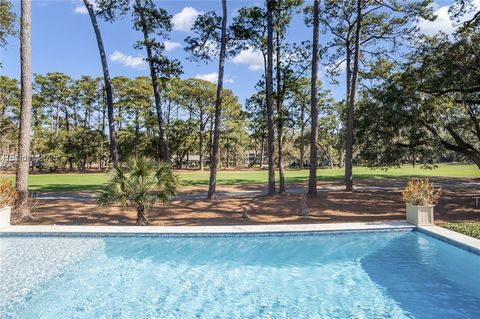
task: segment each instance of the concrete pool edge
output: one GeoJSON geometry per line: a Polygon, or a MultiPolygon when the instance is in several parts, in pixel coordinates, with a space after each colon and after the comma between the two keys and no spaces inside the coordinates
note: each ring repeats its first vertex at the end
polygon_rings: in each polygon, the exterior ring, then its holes
{"type": "Polygon", "coordinates": [[[480,256],[480,240],[457,232],[441,227],[434,225],[428,226],[417,226],[416,230],[448,243],[467,250],[476,254],[480,256]]]}
{"type": "Polygon", "coordinates": [[[161,235],[176,234],[180,235],[237,234],[260,234],[295,233],[323,232],[362,231],[401,230],[414,230],[415,226],[406,222],[368,222],[366,223],[346,223],[324,224],[299,224],[265,225],[242,225],[220,226],[78,226],[50,225],[46,226],[38,225],[27,225],[11,226],[0,229],[0,236],[11,235],[41,235],[62,234],[66,235],[83,234],[102,235],[106,234],[145,235],[161,235]]]}
{"type": "Polygon", "coordinates": [[[480,255],[480,240],[462,234],[437,226],[416,226],[404,221],[394,222],[372,222],[350,223],[320,224],[294,224],[272,225],[244,225],[222,226],[63,226],[51,225],[45,226],[39,225],[11,226],[0,229],[0,237],[23,236],[137,236],[209,236],[247,235],[265,235],[323,233],[365,232],[386,231],[410,231],[415,230],[480,255]]]}

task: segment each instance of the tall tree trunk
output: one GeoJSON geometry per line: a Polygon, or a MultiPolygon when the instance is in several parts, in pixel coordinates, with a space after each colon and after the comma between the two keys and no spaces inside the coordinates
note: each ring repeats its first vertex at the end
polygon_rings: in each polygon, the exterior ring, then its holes
{"type": "Polygon", "coordinates": [[[259,167],[261,168],[263,167],[264,157],[264,149],[265,139],[262,135],[261,141],[260,158],[259,167]]]}
{"type": "Polygon", "coordinates": [[[199,141],[199,146],[198,150],[199,154],[199,167],[200,171],[203,171],[204,169],[203,156],[204,136],[204,132],[205,126],[203,123],[203,115],[200,115],[200,122],[199,141]]]}
{"type": "Polygon", "coordinates": [[[89,14],[96,37],[97,43],[99,50],[102,66],[104,78],[105,85],[106,99],[108,118],[109,131],[110,151],[110,155],[114,163],[118,163],[119,159],[116,137],[115,132],[114,120],[113,97],[108,66],[102,38],[92,3],[88,0],[83,0],[89,14]]]}
{"type": "Polygon", "coordinates": [[[153,61],[152,49],[151,46],[148,32],[143,11],[143,7],[140,0],[136,0],[136,4],[137,10],[139,15],[143,33],[147,55],[147,59],[149,63],[150,73],[154,94],[154,98],[156,110],[157,119],[159,128],[159,140],[160,146],[162,150],[162,159],[165,161],[169,161],[170,158],[168,140],[165,128],[165,123],[162,112],[161,104],[161,100],[159,90],[159,85],[157,75],[153,61]]]}
{"type": "Polygon", "coordinates": [[[55,136],[58,136],[59,130],[59,125],[60,117],[59,110],[59,106],[57,103],[56,107],[55,124],[55,136]]]}
{"type": "Polygon", "coordinates": [[[215,193],[216,187],[216,180],[218,165],[220,158],[219,146],[220,134],[220,123],[222,106],[223,90],[224,66],[225,61],[227,29],[227,7],[226,0],[222,0],[222,20],[221,41],[219,62],[218,81],[216,91],[215,116],[214,127],[212,150],[212,156],[210,160],[210,178],[207,199],[212,199],[215,193]]]}
{"type": "Polygon", "coordinates": [[[267,128],[268,132],[267,139],[268,167],[268,194],[275,194],[275,169],[274,154],[275,150],[274,141],[274,131],[273,108],[273,11],[275,4],[275,0],[267,0],[267,63],[265,79],[266,77],[266,93],[267,115],[267,128]]]}
{"type": "Polygon", "coordinates": [[[138,110],[136,110],[135,113],[135,144],[134,149],[135,157],[138,158],[139,154],[139,146],[140,142],[139,138],[140,126],[138,110]]]}
{"type": "Polygon", "coordinates": [[[319,0],[314,0],[313,35],[312,59],[311,88],[311,124],[310,147],[310,160],[309,179],[308,194],[312,196],[317,196],[317,166],[318,156],[317,152],[318,132],[318,106],[317,87],[318,65],[319,55],[318,51],[319,33],[319,26],[320,4],[319,0]]]}
{"type": "Polygon", "coordinates": [[[19,197],[17,203],[17,208],[19,213],[22,218],[27,218],[31,217],[29,203],[28,182],[29,170],[30,136],[32,109],[32,79],[31,56],[31,0],[21,0],[20,48],[21,70],[21,99],[20,122],[19,144],[18,153],[18,164],[16,174],[16,187],[19,197]]]}
{"type": "Polygon", "coordinates": [[[285,193],[285,175],[284,171],[283,150],[283,129],[284,123],[283,100],[283,89],[281,89],[282,84],[281,73],[281,46],[282,32],[280,28],[276,31],[276,86],[276,94],[275,98],[277,111],[277,143],[278,159],[279,181],[279,194],[285,193]]]}
{"type": "Polygon", "coordinates": [[[345,149],[342,144],[342,146],[338,149],[337,150],[339,154],[339,162],[338,166],[339,168],[343,168],[345,164],[345,157],[344,155],[345,149]]]}
{"type": "Polygon", "coordinates": [[[352,73],[351,66],[351,45],[350,41],[347,41],[345,46],[346,52],[346,103],[347,107],[349,105],[349,101],[350,89],[352,73]]]}
{"type": "Polygon", "coordinates": [[[357,12],[355,36],[355,46],[353,60],[353,65],[352,76],[350,86],[350,92],[348,100],[347,127],[346,149],[345,170],[345,175],[346,191],[353,192],[353,178],[352,174],[353,168],[353,143],[354,121],[355,98],[358,79],[360,48],[360,41],[362,17],[362,0],[357,0],[357,12]]]}
{"type": "Polygon", "coordinates": [[[210,117],[210,121],[209,140],[209,151],[210,165],[210,169],[212,164],[211,162],[213,157],[213,148],[214,130],[214,122],[215,118],[216,117],[212,116],[210,117]]]}
{"type": "Polygon", "coordinates": [[[300,122],[300,151],[299,168],[303,168],[304,167],[305,157],[305,139],[304,132],[305,130],[304,107],[302,104],[301,109],[300,122]]]}
{"type": "Polygon", "coordinates": [[[54,131],[54,116],[53,105],[54,104],[50,103],[50,110],[49,114],[50,120],[50,132],[53,133],[54,131]]]}

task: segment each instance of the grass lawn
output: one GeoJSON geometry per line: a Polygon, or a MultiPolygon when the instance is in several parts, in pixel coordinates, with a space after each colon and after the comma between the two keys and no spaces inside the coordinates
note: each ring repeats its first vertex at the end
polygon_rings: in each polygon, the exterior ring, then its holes
{"type": "Polygon", "coordinates": [[[480,239],[480,223],[447,223],[449,224],[442,225],[442,227],[467,235],[474,238],[480,239]]]}
{"type": "MultiPolygon", "coordinates": [[[[59,174],[35,174],[30,176],[30,189],[33,191],[50,192],[55,191],[61,192],[68,191],[92,191],[96,190],[107,181],[108,175],[105,173],[98,173],[74,174],[63,173],[59,174]]],[[[431,177],[480,177],[480,172],[475,165],[453,165],[441,164],[437,169],[431,170],[424,170],[419,167],[405,166],[398,169],[391,169],[387,171],[377,170],[373,170],[363,167],[354,167],[354,179],[381,178],[431,177]]],[[[247,170],[231,171],[227,170],[218,172],[218,179],[217,183],[220,185],[253,184],[265,183],[267,180],[267,170],[247,170]]],[[[183,185],[189,186],[200,185],[208,185],[209,175],[208,171],[201,172],[197,171],[183,171],[179,173],[181,177],[183,185]]],[[[319,169],[318,176],[320,180],[343,180],[344,169],[327,169],[319,169]]],[[[306,181],[308,178],[308,170],[291,169],[286,171],[286,183],[306,181]]]]}

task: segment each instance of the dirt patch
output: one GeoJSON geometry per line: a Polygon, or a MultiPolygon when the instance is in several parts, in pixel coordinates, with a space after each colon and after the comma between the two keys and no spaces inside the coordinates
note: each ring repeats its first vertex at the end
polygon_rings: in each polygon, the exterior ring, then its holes
{"type": "MultiPolygon", "coordinates": [[[[319,183],[319,192],[317,197],[308,199],[309,217],[302,217],[298,215],[302,207],[303,196],[300,192],[269,196],[250,196],[224,197],[209,201],[203,199],[174,201],[167,207],[155,207],[150,213],[151,225],[223,225],[246,224],[317,223],[392,221],[405,219],[405,206],[401,198],[401,188],[405,186],[406,180],[364,180],[357,183],[358,190],[352,193],[347,193],[341,190],[341,182],[319,183]],[[249,220],[242,219],[243,206],[247,208],[249,220]]],[[[87,200],[41,199],[37,201],[33,219],[24,224],[91,225],[134,225],[136,216],[135,210],[118,207],[104,208],[98,207],[93,197],[87,200]]],[[[475,197],[480,197],[480,188],[476,186],[479,180],[453,179],[435,180],[435,182],[443,185],[443,194],[435,210],[435,218],[438,223],[468,221],[480,222],[480,207],[475,207],[475,197]]],[[[264,191],[265,185],[242,185],[238,186],[219,187],[219,191],[224,193],[233,192],[264,191]]],[[[205,194],[206,189],[202,187],[183,189],[183,193],[196,194],[205,194]]],[[[304,188],[304,184],[289,185],[290,189],[304,188]]]]}

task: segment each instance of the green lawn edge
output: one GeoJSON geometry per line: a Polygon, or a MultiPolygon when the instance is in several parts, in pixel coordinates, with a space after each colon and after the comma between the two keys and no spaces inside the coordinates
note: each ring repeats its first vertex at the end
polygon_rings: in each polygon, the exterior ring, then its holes
{"type": "MultiPolygon", "coordinates": [[[[69,192],[96,191],[108,180],[108,173],[49,173],[47,174],[32,174],[29,179],[29,186],[31,191],[38,192],[69,192]]],[[[358,180],[367,179],[387,179],[410,178],[439,177],[453,177],[476,178],[480,178],[480,170],[474,165],[459,165],[439,164],[437,169],[426,170],[419,167],[405,166],[396,169],[382,170],[374,170],[364,167],[355,167],[353,173],[354,179],[358,180]]],[[[267,179],[267,170],[220,170],[218,174],[217,185],[238,185],[259,184],[266,183],[267,179]]],[[[182,171],[178,173],[182,181],[182,186],[197,186],[208,185],[209,177],[209,170],[201,172],[199,171],[182,171]]],[[[318,180],[323,181],[339,181],[343,180],[344,174],[344,169],[335,169],[323,168],[318,170],[318,180]]],[[[308,180],[308,169],[287,169],[285,174],[287,183],[303,182],[308,180]]],[[[278,172],[276,175],[278,179],[278,172]]]]}

